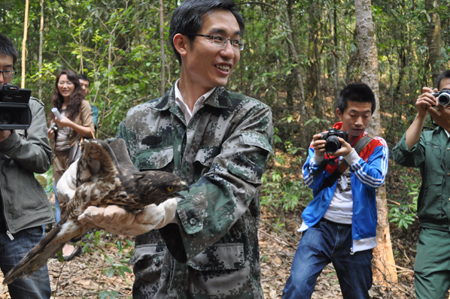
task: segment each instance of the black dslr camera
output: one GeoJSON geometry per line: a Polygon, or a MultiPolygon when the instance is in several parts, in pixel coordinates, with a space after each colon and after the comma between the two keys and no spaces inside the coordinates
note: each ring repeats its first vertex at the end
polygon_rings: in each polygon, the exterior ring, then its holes
{"type": "Polygon", "coordinates": [[[450,104],[450,89],[442,89],[441,91],[432,93],[432,95],[438,99],[438,103],[442,106],[446,106],[450,104]]]}
{"type": "Polygon", "coordinates": [[[327,133],[321,133],[321,138],[319,139],[326,140],[325,147],[325,151],[328,153],[333,153],[340,149],[342,145],[338,138],[339,137],[343,138],[346,141],[348,141],[348,133],[338,129],[330,128],[327,133]]]}
{"type": "Polygon", "coordinates": [[[5,84],[0,87],[0,129],[3,130],[16,130],[14,129],[24,130],[28,129],[30,125],[32,120],[32,116],[31,111],[29,107],[29,100],[32,92],[28,89],[20,89],[19,87],[9,84],[5,84]]]}

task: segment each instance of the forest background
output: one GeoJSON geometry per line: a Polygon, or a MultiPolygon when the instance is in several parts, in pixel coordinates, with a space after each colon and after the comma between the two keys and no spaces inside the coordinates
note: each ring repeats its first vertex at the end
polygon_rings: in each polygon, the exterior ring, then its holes
{"type": "MultiPolygon", "coordinates": [[[[311,192],[304,184],[301,177],[301,167],[305,160],[312,135],[329,128],[336,121],[335,104],[339,92],[346,84],[361,81],[361,61],[358,45],[355,5],[364,0],[265,0],[261,1],[236,1],[246,22],[245,48],[241,53],[241,59],[226,88],[258,99],[272,107],[274,115],[275,136],[274,143],[275,152],[264,175],[261,202],[265,211],[274,216],[270,224],[281,234],[295,235],[294,227],[290,227],[291,216],[300,223],[300,212],[312,198],[311,192]]],[[[115,136],[118,125],[132,106],[160,96],[179,78],[179,68],[168,41],[169,22],[173,11],[181,2],[177,0],[64,0],[0,0],[0,33],[8,35],[19,49],[20,56],[16,69],[20,72],[12,83],[32,90],[32,95],[41,99],[46,104],[46,113],[50,110],[56,75],[59,71],[68,68],[80,73],[86,73],[92,81],[90,94],[87,99],[99,109],[99,127],[97,138],[103,139],[115,136]]],[[[439,72],[449,68],[450,42],[450,0],[373,0],[369,5],[373,20],[378,62],[379,109],[381,124],[380,134],[392,149],[415,117],[415,102],[423,86],[435,86],[434,81],[439,72]]],[[[420,180],[418,172],[402,169],[390,161],[390,172],[397,175],[387,179],[386,186],[390,223],[407,231],[415,221],[415,203],[420,180]]],[[[51,187],[51,176],[43,184],[51,187]]]]}

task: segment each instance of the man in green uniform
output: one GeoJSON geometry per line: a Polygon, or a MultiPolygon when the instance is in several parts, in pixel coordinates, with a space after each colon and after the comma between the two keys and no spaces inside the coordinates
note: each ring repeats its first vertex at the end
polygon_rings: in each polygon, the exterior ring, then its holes
{"type": "Polygon", "coordinates": [[[223,87],[239,60],[244,44],[242,37],[244,30],[244,22],[232,0],[185,0],[175,11],[172,18],[169,38],[181,66],[180,77],[164,96],[132,108],[124,121],[120,125],[117,137],[125,140],[133,163],[140,170],[161,170],[175,173],[190,185],[190,192],[181,192],[184,197],[166,201],[158,206],[149,206],[136,216],[116,207],[100,208],[90,207],[78,219],[83,223],[96,226],[120,234],[136,234],[136,246],[133,257],[135,279],[132,298],[263,298],[260,277],[259,251],[257,234],[260,215],[258,188],[261,184],[261,177],[272,149],[271,145],[273,130],[271,109],[266,105],[252,98],[228,91],[223,87]]]}
{"type": "Polygon", "coordinates": [[[415,119],[399,142],[392,151],[395,162],[408,167],[419,167],[422,175],[422,185],[418,200],[418,216],[420,220],[421,230],[419,237],[414,269],[415,275],[415,281],[416,297],[420,299],[428,298],[432,299],[445,298],[450,285],[450,178],[450,105],[445,105],[442,101],[445,95],[438,100],[432,93],[446,89],[450,89],[450,69],[440,74],[437,80],[437,89],[433,90],[427,87],[423,87],[423,92],[416,101],[417,114],[415,119]],[[423,130],[425,119],[429,113],[438,126],[433,130],[423,130]]]}

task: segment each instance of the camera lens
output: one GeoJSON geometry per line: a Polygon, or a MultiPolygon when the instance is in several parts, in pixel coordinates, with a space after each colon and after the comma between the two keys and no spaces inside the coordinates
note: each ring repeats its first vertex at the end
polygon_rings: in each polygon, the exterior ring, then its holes
{"type": "Polygon", "coordinates": [[[335,152],[341,148],[341,144],[337,136],[331,136],[326,139],[325,148],[326,152],[331,153],[335,152]]]}
{"type": "Polygon", "coordinates": [[[438,101],[441,106],[446,106],[450,104],[450,94],[447,93],[443,93],[439,95],[438,100],[438,101]]]}

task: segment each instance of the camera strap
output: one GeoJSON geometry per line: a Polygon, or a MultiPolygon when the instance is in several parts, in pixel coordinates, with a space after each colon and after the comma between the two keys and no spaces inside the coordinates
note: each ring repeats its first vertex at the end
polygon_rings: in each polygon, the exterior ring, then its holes
{"type": "MultiPolygon", "coordinates": [[[[317,194],[325,188],[333,186],[334,184],[337,180],[345,171],[349,166],[345,159],[341,159],[338,166],[330,176],[326,178],[321,187],[318,191],[317,194]]],[[[372,137],[368,135],[363,137],[357,142],[357,143],[354,148],[355,150],[358,154],[359,155],[362,150],[373,140],[373,137],[372,137]]],[[[329,158],[328,161],[330,160],[329,158]]]]}

